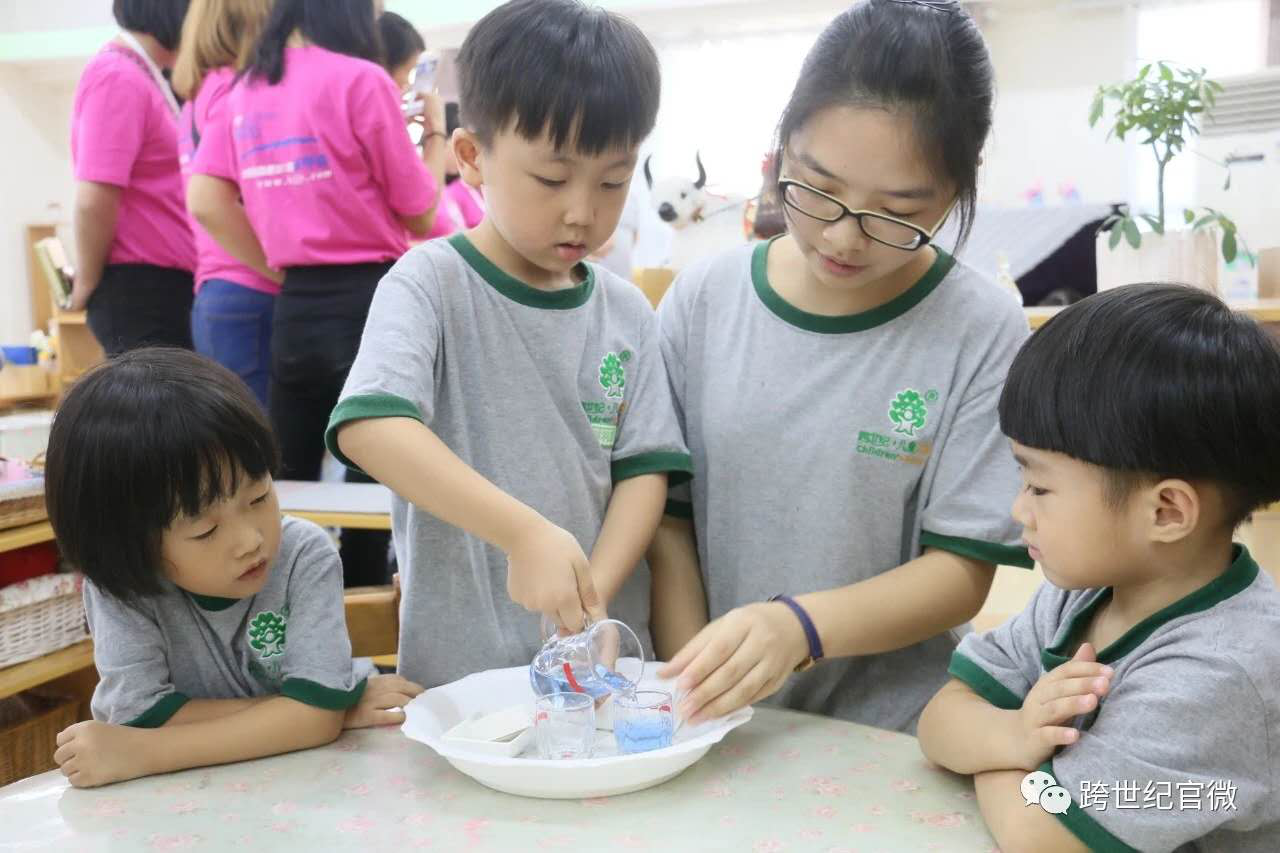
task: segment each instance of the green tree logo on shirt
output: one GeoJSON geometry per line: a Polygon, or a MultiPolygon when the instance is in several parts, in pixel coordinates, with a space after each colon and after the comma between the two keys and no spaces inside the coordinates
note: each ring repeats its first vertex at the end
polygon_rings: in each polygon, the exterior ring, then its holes
{"type": "Polygon", "coordinates": [[[895,426],[895,431],[909,436],[914,436],[917,430],[923,428],[926,422],[927,414],[926,400],[916,391],[908,388],[898,393],[891,406],[888,416],[895,426]]]}
{"type": "Polygon", "coordinates": [[[283,654],[284,650],[286,631],[286,619],[284,614],[278,614],[272,611],[262,611],[256,615],[250,624],[248,632],[250,646],[260,653],[260,657],[264,659],[283,654]]]}
{"type": "Polygon", "coordinates": [[[626,384],[623,360],[617,353],[609,352],[603,357],[599,371],[599,379],[601,386],[605,389],[607,397],[614,398],[623,396],[623,390],[626,384]]]}

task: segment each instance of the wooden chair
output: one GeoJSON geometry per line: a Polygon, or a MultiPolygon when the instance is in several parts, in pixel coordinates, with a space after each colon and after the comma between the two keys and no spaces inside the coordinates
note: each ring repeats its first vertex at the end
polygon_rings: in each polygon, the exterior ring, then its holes
{"type": "Polygon", "coordinates": [[[633,280],[645,294],[655,309],[675,277],[675,271],[667,268],[635,268],[633,272],[633,280]]]}
{"type": "Polygon", "coordinates": [[[398,613],[400,598],[398,585],[357,587],[345,590],[344,598],[346,622],[354,657],[371,657],[377,665],[395,667],[396,663],[399,624],[398,613]]]}

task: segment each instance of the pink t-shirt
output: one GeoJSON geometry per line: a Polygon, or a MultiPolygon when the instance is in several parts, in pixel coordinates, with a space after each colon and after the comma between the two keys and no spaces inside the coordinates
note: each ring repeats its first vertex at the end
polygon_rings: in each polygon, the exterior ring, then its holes
{"type": "Polygon", "coordinates": [[[448,236],[461,228],[462,216],[461,212],[457,207],[456,203],[447,190],[441,197],[436,209],[432,227],[425,239],[433,239],[444,236],[448,236]]]}
{"type": "MultiPolygon", "coordinates": [[[[184,105],[179,120],[179,155],[184,183],[190,180],[192,162],[199,140],[210,126],[212,117],[225,105],[225,97],[235,80],[235,71],[227,66],[212,71],[206,75],[195,98],[184,105]]],[[[229,281],[254,290],[274,295],[279,293],[280,285],[241,263],[225,250],[192,218],[189,224],[194,237],[197,256],[195,283],[197,293],[204,282],[210,279],[229,281]]]]}
{"type": "Polygon", "coordinates": [[[242,78],[227,95],[202,137],[192,170],[238,183],[246,211],[272,267],[369,263],[396,259],[408,249],[408,233],[397,215],[420,215],[430,208],[438,190],[406,132],[397,89],[387,72],[377,64],[312,46],[286,48],[284,77],[275,87],[260,79],[242,78]]]}
{"type": "Polygon", "coordinates": [[[144,60],[125,46],[110,43],[90,60],[78,82],[73,105],[71,149],[75,179],[106,184],[122,188],[115,233],[107,258],[107,264],[146,264],[189,271],[195,270],[195,248],[186,213],[178,158],[177,121],[144,60]]]}
{"type": "Polygon", "coordinates": [[[483,198],[479,190],[474,189],[460,178],[447,185],[445,194],[452,199],[466,228],[473,228],[481,222],[485,214],[483,198]]]}

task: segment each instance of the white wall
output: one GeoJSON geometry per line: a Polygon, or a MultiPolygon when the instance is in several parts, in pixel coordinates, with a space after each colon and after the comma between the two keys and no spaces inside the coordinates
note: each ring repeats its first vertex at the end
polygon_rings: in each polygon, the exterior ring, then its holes
{"type": "MultiPolygon", "coordinates": [[[[849,5],[849,0],[745,0],[670,0],[670,6],[681,6],[677,15],[652,3],[629,8],[624,0],[615,6],[639,25],[656,47],[663,64],[663,100],[655,129],[641,155],[652,154],[655,179],[676,175],[696,177],[695,152],[700,153],[708,172],[710,189],[718,194],[753,196],[761,189],[761,161],[770,148],[776,124],[794,83],[801,61],[823,26],[849,5]]],[[[466,34],[466,27],[450,27],[426,31],[425,38],[433,49],[459,45],[466,34]]]]}
{"type": "MultiPolygon", "coordinates": [[[[1128,78],[1136,68],[1138,12],[1120,6],[1070,7],[1052,0],[996,0],[977,9],[996,66],[998,90],[995,123],[982,174],[981,197],[986,202],[1021,207],[1031,186],[1043,187],[1048,205],[1058,203],[1059,186],[1073,183],[1086,203],[1136,199],[1141,202],[1143,151],[1105,139],[1105,130],[1087,127],[1088,106],[1096,86],[1128,78]]],[[[30,325],[22,226],[31,222],[69,220],[72,189],[67,140],[71,100],[82,60],[30,66],[0,65],[0,142],[6,155],[0,163],[0,341],[24,339],[30,325]]],[[[708,39],[773,35],[779,45],[803,33],[813,33],[847,4],[847,0],[731,0],[681,9],[678,15],[648,7],[634,15],[662,50],[681,52],[708,39]]],[[[668,85],[686,87],[703,85],[709,80],[744,91],[766,78],[772,102],[784,96],[797,59],[788,50],[784,69],[771,65],[769,48],[757,41],[758,56],[747,69],[714,69],[701,76],[669,69],[668,85]]],[[[663,115],[679,128],[660,127],[653,146],[672,160],[688,161],[700,135],[687,129],[699,117],[663,115]]],[[[734,103],[725,122],[763,137],[776,118],[778,106],[710,96],[709,103],[734,103]],[[742,121],[750,111],[758,121],[742,121]]],[[[71,26],[72,12],[94,8],[99,19],[106,0],[48,0],[48,9],[61,15],[58,25],[71,26]]],[[[758,159],[754,153],[729,166],[745,173],[737,183],[748,189],[758,178],[758,159]]],[[[458,44],[466,32],[462,27],[427,32],[433,48],[458,44]]],[[[707,165],[723,179],[725,155],[711,155],[707,165]]],[[[30,19],[11,26],[22,30],[36,25],[30,19]]]]}
{"type": "Polygon", "coordinates": [[[0,339],[6,343],[24,343],[31,328],[30,305],[24,228],[28,223],[69,222],[73,189],[69,153],[69,119],[78,68],[68,69],[61,66],[34,74],[31,69],[0,65],[0,138],[5,156],[0,157],[0,185],[5,189],[0,196],[0,339]]]}
{"type": "MultiPolygon", "coordinates": [[[[1251,249],[1280,246],[1280,200],[1274,191],[1280,183],[1280,132],[1271,132],[1196,139],[1171,163],[1165,176],[1166,215],[1181,226],[1183,207],[1214,207],[1232,216],[1251,249]],[[1231,188],[1224,188],[1226,173],[1220,164],[1230,155],[1249,155],[1262,154],[1264,161],[1238,164],[1231,169],[1231,188]]],[[[1266,0],[1203,0],[1199,3],[1143,8],[1138,11],[1139,25],[1136,49],[1141,61],[1164,59],[1206,69],[1210,77],[1230,84],[1231,79],[1256,73],[1266,66],[1266,38],[1270,5],[1266,0]],[[1205,38],[1206,34],[1229,34],[1229,37],[1205,38]]],[[[1151,157],[1144,157],[1139,165],[1137,201],[1150,208],[1156,205],[1156,170],[1151,157]]]]}
{"type": "Polygon", "coordinates": [[[1058,203],[1060,185],[1074,184],[1085,202],[1105,203],[1129,198],[1132,152],[1120,143],[1105,141],[1105,130],[1088,128],[1089,105],[1098,84],[1117,82],[1132,74],[1134,34],[1133,12],[1124,8],[1070,9],[1056,5],[1035,7],[1000,4],[990,8],[983,28],[997,73],[997,102],[993,132],[982,176],[981,195],[983,202],[1012,206],[1025,204],[1025,193],[1035,185],[1043,187],[1046,205],[1058,203]]]}
{"type": "MultiPolygon", "coordinates": [[[[1073,185],[1083,201],[1097,203],[1127,200],[1132,194],[1135,150],[1088,126],[1089,106],[1097,86],[1130,77],[1134,68],[1135,13],[1121,6],[1069,10],[1056,2],[999,2],[975,8],[996,67],[997,93],[994,125],[981,176],[981,201],[1006,206],[1023,206],[1028,189],[1042,187],[1046,204],[1059,204],[1059,188],[1073,185]]],[[[825,22],[846,6],[844,0],[808,0],[799,3],[801,14],[780,16],[776,4],[740,3],[731,10],[702,9],[696,22],[669,15],[666,22],[638,17],[664,57],[664,104],[650,148],[655,151],[657,173],[675,171],[692,174],[693,149],[701,148],[713,181],[729,192],[752,193],[759,184],[759,165],[804,54],[825,22]],[[713,54],[734,57],[738,67],[705,66],[704,49],[727,43],[713,54]],[[689,97],[690,86],[706,87],[712,94],[704,99],[689,97]],[[714,12],[721,14],[721,31],[706,19],[714,12]],[[725,141],[724,128],[732,128],[735,138],[732,145],[725,141]]]]}
{"type": "Polygon", "coordinates": [[[20,0],[0,0],[4,12],[0,16],[0,32],[19,32],[66,29],[83,27],[113,25],[113,20],[110,0],[20,0]]]}

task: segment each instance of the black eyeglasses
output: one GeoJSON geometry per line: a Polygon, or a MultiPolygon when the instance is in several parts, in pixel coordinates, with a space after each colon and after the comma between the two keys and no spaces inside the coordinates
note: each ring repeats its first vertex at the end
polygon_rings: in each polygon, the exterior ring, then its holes
{"type": "Polygon", "coordinates": [[[778,183],[780,196],[787,206],[811,218],[828,223],[836,223],[846,217],[853,217],[864,234],[873,241],[906,251],[915,251],[930,243],[959,200],[953,200],[935,226],[927,230],[907,221],[871,211],[851,209],[837,198],[799,181],[783,178],[778,183]]]}
{"type": "Polygon", "coordinates": [[[950,14],[958,11],[960,5],[954,0],[892,0],[890,1],[904,5],[916,5],[928,8],[936,11],[950,14]]]}

